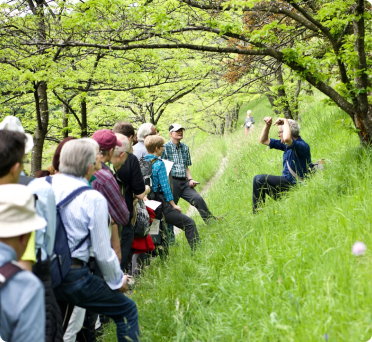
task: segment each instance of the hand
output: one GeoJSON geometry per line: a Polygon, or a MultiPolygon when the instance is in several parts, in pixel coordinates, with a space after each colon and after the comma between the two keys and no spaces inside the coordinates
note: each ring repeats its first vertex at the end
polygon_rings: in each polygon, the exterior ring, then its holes
{"type": "Polygon", "coordinates": [[[120,292],[125,293],[127,290],[128,292],[129,287],[128,289],[128,283],[127,285],[128,278],[131,276],[125,275],[124,275],[123,279],[123,283],[122,287],[118,289],[120,292]]]}
{"type": "Polygon", "coordinates": [[[191,180],[189,181],[189,185],[192,189],[193,188],[198,184],[200,184],[200,183],[193,180],[191,180]]]}
{"type": "Polygon", "coordinates": [[[143,201],[148,201],[147,194],[143,199],[143,201]]]}
{"type": "Polygon", "coordinates": [[[266,124],[266,125],[271,126],[272,124],[272,117],[268,116],[269,117],[266,117],[263,119],[266,124]]]}
{"type": "Polygon", "coordinates": [[[149,194],[151,190],[150,186],[146,185],[145,188],[145,194],[148,195],[149,194]]]}
{"type": "Polygon", "coordinates": [[[180,212],[182,212],[182,210],[180,206],[176,205],[175,204],[174,209],[175,209],[179,211],[180,212]]]}
{"type": "Polygon", "coordinates": [[[283,118],[279,118],[275,121],[274,126],[277,126],[284,125],[284,119],[283,118]]]}

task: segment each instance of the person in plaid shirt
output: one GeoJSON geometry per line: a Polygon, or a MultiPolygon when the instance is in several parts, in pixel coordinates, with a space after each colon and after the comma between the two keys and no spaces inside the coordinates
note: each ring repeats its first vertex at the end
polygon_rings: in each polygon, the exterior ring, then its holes
{"type": "Polygon", "coordinates": [[[198,231],[194,220],[185,214],[181,213],[181,209],[174,201],[173,195],[170,187],[164,162],[159,158],[162,154],[164,147],[164,138],[157,136],[148,136],[145,140],[145,146],[149,154],[145,156],[145,160],[150,161],[156,158],[157,159],[152,166],[152,173],[151,177],[152,183],[152,189],[155,194],[159,191],[159,194],[162,199],[164,216],[167,223],[177,226],[185,231],[185,235],[191,248],[194,249],[199,241],[200,241],[198,231]]]}
{"type": "Polygon", "coordinates": [[[174,162],[171,172],[173,180],[173,198],[176,205],[181,197],[196,208],[205,222],[211,219],[218,219],[210,212],[206,203],[200,194],[195,190],[195,186],[200,183],[193,180],[189,168],[192,164],[189,149],[187,145],[181,142],[183,135],[184,128],[179,124],[175,123],[169,126],[169,132],[172,139],[164,145],[164,149],[162,153],[162,158],[174,162]]]}

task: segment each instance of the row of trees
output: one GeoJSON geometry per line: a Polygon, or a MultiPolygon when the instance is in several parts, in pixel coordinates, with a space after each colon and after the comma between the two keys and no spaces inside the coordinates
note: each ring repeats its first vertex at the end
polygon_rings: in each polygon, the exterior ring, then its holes
{"type": "Polygon", "coordinates": [[[27,129],[35,135],[35,146],[32,156],[32,173],[41,168],[44,140],[57,141],[71,132],[83,136],[100,127],[110,127],[117,118],[125,117],[138,124],[147,121],[162,125],[161,118],[165,115],[172,119],[177,111],[189,125],[215,134],[236,127],[236,105],[248,94],[266,94],[275,110],[289,118],[297,118],[300,95],[315,88],[351,116],[362,143],[370,143],[372,136],[371,77],[371,5],[365,0],[345,0],[320,1],[314,0],[268,1],[246,0],[129,0],[87,0],[75,1],[15,0],[1,5],[0,52],[2,112],[20,116],[27,121],[27,129]],[[183,111],[174,106],[181,102],[183,111]]]}

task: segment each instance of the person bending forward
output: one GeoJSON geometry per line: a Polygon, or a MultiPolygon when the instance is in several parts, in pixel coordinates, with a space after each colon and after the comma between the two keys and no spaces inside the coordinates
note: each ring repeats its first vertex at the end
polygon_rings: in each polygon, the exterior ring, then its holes
{"type": "Polygon", "coordinates": [[[148,136],[145,140],[145,146],[149,154],[145,156],[145,160],[151,161],[156,158],[157,160],[152,164],[153,171],[151,176],[152,184],[152,189],[155,194],[159,191],[160,197],[164,198],[163,203],[163,212],[166,222],[182,229],[185,231],[185,235],[192,250],[195,249],[196,245],[199,241],[198,231],[194,220],[186,215],[181,213],[181,208],[175,204],[172,192],[169,183],[164,162],[159,158],[162,154],[165,142],[163,138],[159,136],[148,136]]]}

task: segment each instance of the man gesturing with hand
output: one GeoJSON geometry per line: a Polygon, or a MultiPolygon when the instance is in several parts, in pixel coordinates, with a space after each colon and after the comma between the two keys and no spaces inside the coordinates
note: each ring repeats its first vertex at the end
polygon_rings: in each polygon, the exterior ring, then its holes
{"type": "Polygon", "coordinates": [[[272,149],[283,150],[283,169],[282,176],[277,176],[265,174],[256,175],[253,180],[253,194],[252,198],[253,204],[253,212],[256,212],[260,201],[265,202],[265,196],[269,195],[275,199],[279,196],[281,192],[288,191],[297,181],[301,181],[308,171],[311,161],[310,146],[299,136],[300,126],[295,120],[279,118],[275,121],[274,126],[278,126],[278,135],[280,139],[270,139],[269,134],[272,124],[272,118],[268,116],[264,118],[265,125],[260,137],[260,143],[268,146],[272,149]]]}
{"type": "Polygon", "coordinates": [[[182,143],[184,128],[179,124],[175,123],[169,126],[169,131],[171,140],[164,145],[164,149],[162,155],[162,159],[165,159],[174,162],[171,172],[173,184],[173,198],[176,205],[181,197],[196,208],[205,222],[211,219],[218,219],[210,212],[206,203],[202,197],[194,188],[199,183],[192,179],[191,173],[189,169],[191,165],[191,159],[189,149],[186,144],[182,143]]]}

